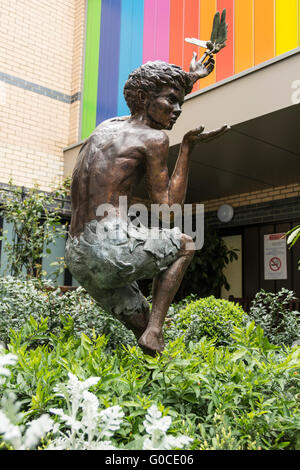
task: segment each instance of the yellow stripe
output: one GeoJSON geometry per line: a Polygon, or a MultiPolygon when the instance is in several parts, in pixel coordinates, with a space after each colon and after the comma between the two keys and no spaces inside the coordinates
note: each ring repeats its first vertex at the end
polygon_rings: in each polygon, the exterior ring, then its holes
{"type": "Polygon", "coordinates": [[[299,21],[298,10],[299,0],[276,0],[276,55],[279,55],[298,47],[298,31],[299,21]]]}
{"type": "Polygon", "coordinates": [[[298,0],[298,16],[299,20],[298,25],[298,44],[300,47],[300,0],[298,0]]]}

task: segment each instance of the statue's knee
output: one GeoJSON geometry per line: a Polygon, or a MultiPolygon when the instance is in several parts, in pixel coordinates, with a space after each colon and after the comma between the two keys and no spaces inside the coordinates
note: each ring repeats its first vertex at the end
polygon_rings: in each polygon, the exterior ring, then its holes
{"type": "Polygon", "coordinates": [[[195,244],[191,236],[184,234],[182,234],[181,241],[181,249],[184,255],[189,256],[192,258],[194,254],[195,250],[195,244]]]}

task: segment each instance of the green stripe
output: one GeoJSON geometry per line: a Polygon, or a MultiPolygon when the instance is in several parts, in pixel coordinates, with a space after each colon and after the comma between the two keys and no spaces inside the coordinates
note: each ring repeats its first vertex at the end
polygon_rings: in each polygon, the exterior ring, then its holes
{"type": "Polygon", "coordinates": [[[98,72],[100,34],[101,12],[101,0],[88,0],[87,11],[86,42],[84,80],[83,100],[82,115],[82,119],[81,138],[84,139],[89,136],[96,126],[97,100],[98,72]]]}

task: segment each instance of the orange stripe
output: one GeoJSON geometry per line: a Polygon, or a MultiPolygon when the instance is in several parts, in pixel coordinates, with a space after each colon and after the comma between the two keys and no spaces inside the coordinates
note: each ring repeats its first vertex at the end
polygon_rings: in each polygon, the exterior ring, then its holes
{"type": "MultiPolygon", "coordinates": [[[[217,10],[217,4],[216,0],[201,0],[200,5],[200,38],[203,40],[209,40],[211,36],[213,21],[214,16],[217,10]]],[[[200,80],[199,84],[201,89],[202,89],[216,82],[216,69],[206,78],[200,80]]],[[[201,48],[201,54],[205,51],[201,48]]],[[[213,57],[216,58],[216,56],[213,57]]]]}
{"type": "Polygon", "coordinates": [[[255,65],[259,64],[272,58],[275,56],[275,9],[274,0],[254,0],[254,61],[255,65]]]}
{"type": "Polygon", "coordinates": [[[254,66],[254,48],[253,25],[253,0],[236,0],[235,3],[235,73],[238,73],[254,66]]]}
{"type": "MultiPolygon", "coordinates": [[[[184,38],[191,37],[199,39],[199,0],[184,0],[184,38]]],[[[191,44],[184,42],[183,67],[185,71],[189,71],[189,67],[193,56],[193,51],[197,52],[199,56],[199,48],[191,44]]],[[[199,83],[198,81],[192,90],[195,91],[199,88],[199,83]]]]}
{"type": "Polygon", "coordinates": [[[170,49],[169,62],[180,66],[181,68],[183,65],[183,49],[184,45],[183,28],[183,20],[184,0],[171,0],[170,11],[170,49]]]}

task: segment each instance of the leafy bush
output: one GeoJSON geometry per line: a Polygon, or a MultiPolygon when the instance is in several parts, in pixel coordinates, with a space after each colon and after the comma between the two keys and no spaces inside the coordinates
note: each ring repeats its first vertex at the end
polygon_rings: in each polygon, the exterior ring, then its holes
{"type": "MultiPolygon", "coordinates": [[[[51,253],[50,244],[55,242],[58,237],[65,238],[65,226],[61,225],[61,217],[60,212],[67,194],[69,182],[67,179],[61,187],[50,194],[45,193],[39,190],[37,185],[27,190],[23,188],[13,186],[12,182],[10,182],[8,193],[6,190],[1,192],[1,206],[2,213],[7,222],[12,224],[13,228],[13,239],[10,243],[5,233],[0,239],[5,240],[4,249],[7,255],[8,266],[6,268],[7,272],[13,276],[24,277],[24,271],[29,278],[34,276],[39,277],[42,273],[42,269],[41,258],[47,256],[51,253]]],[[[59,261],[57,275],[64,268],[60,266],[64,264],[63,260],[59,261]]]]}
{"type": "MultiPolygon", "coordinates": [[[[0,341],[7,343],[11,328],[18,332],[26,323],[31,315],[36,322],[43,318],[48,318],[46,332],[40,337],[34,337],[31,341],[32,345],[48,344],[50,332],[57,335],[66,324],[78,338],[83,333],[90,337],[94,334],[100,336],[104,334],[109,337],[107,348],[111,350],[122,344],[126,346],[136,346],[136,340],[132,332],[111,315],[102,310],[83,288],[68,292],[62,295],[60,289],[50,290],[46,288],[52,283],[35,279],[23,280],[11,277],[0,278],[0,341]]],[[[229,341],[233,325],[239,326],[246,315],[239,306],[235,305],[231,302],[211,297],[197,300],[195,296],[190,296],[177,304],[173,304],[169,310],[170,322],[165,328],[165,336],[167,342],[184,335],[186,341],[197,341],[203,336],[210,338],[217,338],[219,344],[224,344],[229,341]]]]}
{"type": "Polygon", "coordinates": [[[224,268],[230,263],[238,258],[237,250],[228,248],[222,238],[217,234],[216,230],[206,225],[205,228],[205,235],[204,244],[201,250],[197,250],[190,264],[187,269],[179,289],[175,297],[175,301],[177,302],[192,294],[202,297],[207,297],[211,295],[218,297],[223,286],[228,291],[230,287],[224,273],[224,268]]]}
{"type": "MultiPolygon", "coordinates": [[[[294,227],[291,230],[286,233],[287,244],[290,250],[294,245],[300,238],[300,225],[298,225],[294,227]]],[[[298,262],[298,268],[300,271],[300,259],[298,262]]]]}
{"type": "Polygon", "coordinates": [[[209,297],[195,300],[190,298],[180,304],[180,307],[175,310],[171,318],[170,324],[165,328],[167,338],[172,339],[184,335],[185,342],[193,341],[198,342],[204,336],[215,339],[218,345],[226,344],[232,341],[230,336],[233,331],[233,326],[240,326],[245,323],[248,317],[240,306],[226,300],[220,299],[211,296],[209,297]]]}
{"type": "Polygon", "coordinates": [[[50,281],[43,282],[37,279],[22,280],[11,277],[0,278],[0,341],[7,343],[11,329],[18,331],[25,325],[31,315],[36,322],[43,318],[48,318],[47,326],[48,328],[43,337],[34,339],[40,344],[48,343],[50,333],[57,333],[68,323],[74,334],[80,336],[82,332],[88,335],[93,335],[94,330],[98,336],[104,334],[109,336],[108,348],[114,348],[119,344],[132,345],[136,344],[135,336],[116,319],[102,310],[83,288],[68,292],[62,295],[60,289],[50,290],[46,288],[52,285],[50,281]]]}
{"type": "MultiPolygon", "coordinates": [[[[38,323],[32,319],[17,333],[12,332],[7,354],[7,361],[12,372],[0,386],[0,395],[14,394],[20,405],[18,412],[24,413],[23,424],[27,426],[45,414],[55,416],[50,410],[61,409],[65,416],[71,412],[62,391],[71,373],[82,383],[95,377],[101,377],[93,386],[93,393],[97,398],[100,409],[119,406],[124,414],[122,425],[113,435],[114,445],[119,448],[143,449],[144,419],[152,406],[156,406],[163,416],[173,418],[167,433],[171,436],[185,435],[194,440],[189,449],[231,450],[278,449],[300,449],[300,347],[280,348],[269,343],[261,328],[252,322],[243,327],[233,327],[232,342],[230,346],[216,347],[214,341],[203,338],[198,342],[185,345],[182,338],[168,344],[162,356],[152,357],[146,355],[137,347],[119,348],[112,352],[105,348],[107,338],[94,335],[90,339],[85,335],[75,336],[67,325],[56,335],[51,334],[49,344],[45,346],[32,347],[31,338],[44,334],[48,327],[46,319],[38,323]],[[12,355],[17,357],[13,365],[12,355]]],[[[66,433],[71,426],[62,423],[58,416],[59,429],[66,433]]],[[[46,447],[56,436],[45,436],[42,446],[46,447]]],[[[81,423],[84,417],[78,414],[78,419],[81,423]]],[[[1,366],[5,370],[5,360],[1,366]]]]}
{"type": "Polygon", "coordinates": [[[287,241],[287,246],[288,244],[290,248],[294,246],[295,243],[299,240],[300,236],[300,225],[294,226],[291,230],[286,233],[287,241]]]}
{"type": "MultiPolygon", "coordinates": [[[[155,357],[144,355],[133,338],[132,346],[112,334],[121,335],[122,324],[105,315],[82,289],[63,295],[57,291],[45,291],[44,286],[33,280],[19,283],[14,279],[7,279],[0,282],[0,320],[6,335],[7,349],[4,361],[0,356],[0,394],[3,398],[1,403],[0,426],[3,447],[7,441],[7,408],[16,421],[11,422],[20,447],[38,445],[44,448],[62,444],[56,430],[70,436],[74,429],[65,419],[73,406],[65,393],[70,376],[83,383],[95,377],[99,378],[92,391],[96,398],[84,395],[98,406],[98,411],[112,407],[121,407],[123,413],[122,424],[113,435],[113,445],[118,448],[131,449],[142,449],[144,445],[153,445],[155,436],[145,435],[145,420],[150,427],[147,415],[152,409],[152,418],[163,419],[168,417],[168,435],[160,435],[160,445],[166,445],[181,435],[192,438],[191,449],[225,450],[276,449],[300,450],[300,347],[278,346],[271,344],[260,326],[252,321],[245,324],[248,318],[240,307],[230,302],[213,298],[201,299],[189,298],[171,308],[173,313],[166,331],[167,343],[165,351],[155,357]],[[14,312],[10,318],[15,320],[16,328],[9,331],[9,319],[3,320],[4,313],[9,316],[10,311],[14,312]],[[103,317],[114,330],[103,333],[103,317]],[[49,424],[50,415],[56,425],[49,424]],[[13,374],[7,375],[8,366],[13,374]]],[[[87,422],[83,408],[89,404],[83,401],[76,420],[81,424],[73,446],[87,449],[86,434],[82,433],[87,422]]],[[[94,428],[90,431],[95,443],[99,432],[94,428]]],[[[124,334],[130,333],[124,327],[124,334]]]]}
{"type": "MultiPolygon", "coordinates": [[[[53,436],[51,443],[44,446],[47,450],[106,450],[117,449],[111,440],[116,431],[120,428],[124,414],[119,405],[108,407],[100,410],[98,397],[88,390],[99,381],[101,377],[92,377],[81,382],[74,374],[68,373],[69,380],[67,384],[61,384],[55,388],[57,396],[64,397],[67,410],[60,408],[51,408],[50,413],[58,416],[64,431],[46,413],[31,421],[24,432],[24,413],[20,412],[21,403],[17,401],[15,393],[6,394],[2,397],[0,413],[0,432],[4,446],[9,449],[18,450],[27,450],[34,449],[47,434],[53,436]]],[[[145,450],[166,450],[184,447],[193,441],[186,436],[170,436],[166,434],[172,422],[171,416],[163,416],[155,404],[148,409],[143,424],[147,434],[137,439],[145,450]]],[[[17,357],[11,354],[3,355],[0,347],[0,375],[9,376],[9,371],[7,367],[15,364],[17,357]]]]}
{"type": "Polygon", "coordinates": [[[260,325],[263,329],[267,338],[274,344],[283,345],[292,345],[294,341],[300,340],[300,312],[294,311],[290,311],[289,306],[290,302],[296,297],[293,292],[283,288],[277,293],[273,293],[262,290],[257,293],[251,305],[249,316],[254,320],[256,324],[260,325]]]}

